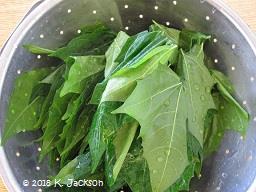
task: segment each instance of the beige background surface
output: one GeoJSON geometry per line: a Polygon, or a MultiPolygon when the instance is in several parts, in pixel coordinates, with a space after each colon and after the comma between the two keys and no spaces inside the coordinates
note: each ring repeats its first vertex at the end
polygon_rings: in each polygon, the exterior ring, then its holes
{"type": "MultiPolygon", "coordinates": [[[[36,1],[32,0],[0,0],[0,47],[1,47],[17,24],[33,4],[36,1]]],[[[242,17],[251,28],[252,30],[256,31],[256,0],[223,0],[225,1],[242,17]]],[[[7,192],[7,191],[4,186],[0,178],[0,192],[7,192]]]]}

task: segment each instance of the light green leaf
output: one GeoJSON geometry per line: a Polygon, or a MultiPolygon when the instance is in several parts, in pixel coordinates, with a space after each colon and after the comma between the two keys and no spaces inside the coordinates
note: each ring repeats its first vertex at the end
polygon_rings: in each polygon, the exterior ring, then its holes
{"type": "Polygon", "coordinates": [[[166,66],[160,65],[158,69],[151,74],[151,75],[140,81],[132,94],[120,108],[114,111],[114,113],[125,113],[136,119],[140,123],[141,127],[140,135],[142,138],[142,143],[144,151],[144,156],[148,163],[150,171],[151,184],[153,191],[158,192],[164,191],[178,179],[185,169],[188,164],[186,133],[186,115],[185,110],[187,110],[186,99],[183,85],[178,76],[166,66]]]}
{"type": "Polygon", "coordinates": [[[164,46],[160,46],[154,49],[142,58],[140,59],[138,63],[134,64],[131,68],[128,68],[122,69],[112,76],[108,82],[108,83],[104,92],[101,99],[101,102],[108,101],[125,101],[134,89],[138,80],[140,80],[144,78],[153,72],[158,66],[159,65],[167,65],[169,60],[169,58],[173,57],[173,55],[177,54],[177,46],[175,45],[166,45],[164,46]]]}
{"type": "Polygon", "coordinates": [[[28,44],[26,45],[22,46],[30,52],[34,54],[44,54],[48,55],[54,53],[55,51],[48,49],[40,47],[35,45],[28,44]]]}
{"type": "Polygon", "coordinates": [[[215,108],[214,102],[211,93],[212,88],[215,83],[208,69],[204,64],[204,59],[203,44],[194,46],[192,50],[187,53],[182,52],[180,56],[180,60],[178,68],[180,66],[179,72],[184,79],[184,85],[186,90],[187,98],[188,125],[190,131],[197,139],[203,147],[204,124],[205,118],[207,114],[208,109],[215,108]]]}
{"type": "Polygon", "coordinates": [[[81,93],[86,83],[86,79],[91,76],[102,71],[105,67],[105,57],[103,56],[83,56],[79,57],[74,57],[75,61],[75,62],[71,67],[69,71],[68,78],[65,82],[60,94],[61,98],[69,93],[81,93]]]}
{"type": "Polygon", "coordinates": [[[228,92],[223,86],[219,84],[218,86],[220,93],[221,97],[219,99],[219,109],[218,113],[219,115],[218,120],[220,121],[218,125],[222,127],[222,129],[230,130],[234,130],[239,132],[243,135],[245,135],[248,127],[249,117],[248,113],[243,109],[240,105],[228,92]]]}
{"type": "Polygon", "coordinates": [[[43,69],[38,69],[28,72],[22,74],[16,79],[13,92],[9,101],[9,107],[5,124],[5,128],[4,133],[2,137],[1,144],[5,144],[9,138],[20,132],[25,131],[31,131],[36,130],[40,127],[34,127],[41,109],[42,102],[42,98],[37,96],[34,100],[30,102],[30,97],[33,91],[33,89],[39,82],[41,80],[51,72],[51,70],[46,68],[41,68],[43,69]]]}
{"type": "Polygon", "coordinates": [[[113,169],[113,176],[115,181],[120,171],[131,145],[136,133],[136,131],[138,127],[138,122],[134,121],[131,122],[123,125],[123,127],[117,131],[117,134],[115,138],[113,143],[114,143],[116,155],[116,159],[117,159],[113,169]]]}
{"type": "Polygon", "coordinates": [[[233,130],[239,132],[244,136],[246,133],[248,127],[249,121],[249,116],[248,114],[239,104],[228,92],[225,88],[225,87],[220,84],[219,83],[218,88],[220,92],[213,95],[216,107],[217,107],[217,111],[212,115],[211,125],[208,129],[205,141],[204,151],[205,155],[208,155],[215,151],[217,151],[221,142],[223,137],[226,130],[233,130]]]}
{"type": "Polygon", "coordinates": [[[233,86],[229,79],[222,73],[220,71],[214,70],[212,70],[210,71],[217,84],[220,84],[231,94],[235,93],[233,92],[235,91],[233,86]]]}
{"type": "Polygon", "coordinates": [[[154,24],[151,27],[153,31],[160,31],[164,33],[164,35],[165,35],[172,41],[177,45],[178,45],[180,33],[181,31],[178,30],[173,28],[169,28],[154,21],[153,20],[154,24]]]}
{"type": "Polygon", "coordinates": [[[119,63],[117,62],[116,61],[116,60],[120,53],[122,49],[122,48],[125,44],[129,37],[126,33],[121,31],[122,32],[119,32],[116,38],[112,44],[109,48],[105,55],[106,57],[106,64],[105,73],[105,77],[107,77],[112,74],[113,71],[119,63]]]}

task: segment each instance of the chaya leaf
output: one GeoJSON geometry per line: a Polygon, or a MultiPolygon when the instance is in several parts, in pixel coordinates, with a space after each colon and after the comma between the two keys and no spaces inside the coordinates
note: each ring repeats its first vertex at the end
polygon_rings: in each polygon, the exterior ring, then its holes
{"type": "MultiPolygon", "coordinates": [[[[124,45],[120,53],[116,59],[115,62],[119,63],[118,64],[109,76],[113,75],[121,69],[128,68],[133,68],[133,65],[140,63],[142,59],[143,58],[150,52],[157,47],[167,44],[168,40],[165,36],[161,35],[161,32],[149,32],[145,31],[129,38],[124,45]]],[[[92,98],[90,102],[92,104],[99,104],[101,100],[101,97],[106,87],[109,78],[107,78],[95,88],[92,98]]]]}
{"type": "Polygon", "coordinates": [[[94,172],[98,166],[104,153],[106,149],[107,143],[109,138],[111,138],[115,135],[116,131],[118,128],[118,115],[111,114],[111,112],[120,106],[120,103],[116,102],[104,102],[99,105],[97,110],[93,118],[93,122],[89,133],[89,138],[88,138],[91,156],[92,158],[92,172],[94,172]]]}
{"type": "Polygon", "coordinates": [[[125,113],[134,118],[140,123],[141,127],[140,135],[142,138],[142,143],[144,151],[143,155],[147,161],[149,166],[150,172],[151,183],[153,191],[160,192],[164,191],[178,179],[188,165],[186,131],[186,112],[187,108],[186,104],[186,97],[182,83],[177,75],[167,66],[160,65],[158,69],[151,74],[151,75],[140,81],[132,94],[120,108],[114,111],[114,113],[125,113]]]}
{"type": "Polygon", "coordinates": [[[29,44],[25,45],[23,47],[30,52],[34,54],[44,54],[48,55],[54,53],[55,51],[48,49],[40,47],[35,45],[29,44]]]}
{"type": "Polygon", "coordinates": [[[34,126],[36,128],[44,128],[47,126],[43,126],[48,123],[46,121],[48,117],[49,109],[52,103],[56,92],[62,85],[64,81],[64,80],[62,77],[65,68],[64,64],[57,69],[55,74],[50,78],[51,80],[52,81],[46,80],[48,81],[45,81],[49,76],[45,78],[42,82],[52,83],[51,87],[47,96],[44,101],[41,112],[40,111],[40,116],[37,122],[34,126]]]}
{"type": "Polygon", "coordinates": [[[39,81],[37,85],[33,88],[32,93],[30,97],[30,103],[36,98],[41,96],[46,97],[49,93],[51,86],[52,85],[54,80],[55,80],[55,76],[58,72],[62,66],[57,68],[51,68],[51,72],[50,74],[41,81],[39,81]],[[55,71],[52,72],[52,70],[53,70],[55,71]]]}
{"type": "Polygon", "coordinates": [[[215,82],[206,66],[204,64],[204,59],[203,44],[199,45],[195,45],[191,51],[187,53],[181,51],[180,60],[178,66],[180,75],[184,78],[184,85],[186,90],[187,96],[187,101],[188,123],[188,127],[190,131],[197,139],[203,147],[204,123],[205,117],[207,114],[208,109],[215,108],[214,102],[211,93],[212,88],[215,82]]]}
{"type": "Polygon", "coordinates": [[[52,179],[52,183],[54,183],[56,181],[61,184],[68,185],[73,180],[83,179],[91,175],[91,171],[90,167],[91,161],[90,154],[88,151],[88,153],[80,155],[70,162],[64,167],[63,167],[57,175],[52,179]]]}
{"type": "Polygon", "coordinates": [[[143,58],[150,52],[157,47],[164,45],[166,45],[168,41],[168,39],[159,32],[143,32],[139,34],[128,39],[126,43],[123,47],[119,55],[116,60],[119,64],[115,69],[112,74],[113,74],[121,69],[127,68],[134,67],[134,64],[136,64],[140,63],[141,59],[143,58]]]}
{"type": "Polygon", "coordinates": [[[150,26],[152,27],[150,27],[152,31],[160,31],[164,33],[164,35],[166,35],[169,39],[173,41],[174,44],[178,45],[179,41],[180,32],[182,32],[178,30],[173,28],[169,28],[154,21],[153,20],[154,24],[152,25],[150,26]]]}
{"type": "Polygon", "coordinates": [[[249,116],[248,114],[241,106],[232,96],[225,88],[220,82],[217,86],[220,92],[221,97],[219,99],[220,104],[218,109],[220,110],[218,111],[220,124],[224,129],[233,130],[239,132],[243,135],[245,135],[248,127],[249,120],[249,116]]]}
{"type": "Polygon", "coordinates": [[[63,97],[60,97],[60,92],[62,88],[61,86],[56,92],[51,105],[49,109],[48,117],[47,126],[43,135],[43,139],[42,150],[40,154],[40,162],[43,158],[47,154],[56,147],[56,144],[59,138],[59,134],[60,134],[64,125],[64,123],[61,119],[65,112],[67,108],[69,102],[72,96],[73,95],[69,94],[63,97]]]}
{"type": "Polygon", "coordinates": [[[214,70],[212,70],[210,71],[213,77],[214,78],[216,83],[221,85],[231,94],[235,93],[233,92],[235,91],[233,86],[229,79],[222,73],[218,71],[214,70]]]}
{"type": "Polygon", "coordinates": [[[180,34],[179,41],[179,48],[180,46],[183,50],[188,51],[192,49],[195,45],[200,45],[205,43],[205,41],[211,38],[211,36],[203,34],[203,33],[192,31],[186,30],[182,30],[180,34]]]}
{"type": "MultiPolygon", "coordinates": [[[[101,72],[93,75],[87,78],[83,92],[81,93],[79,97],[75,97],[76,99],[72,102],[74,103],[69,103],[69,105],[65,114],[67,119],[65,120],[65,124],[66,123],[60,136],[60,141],[57,143],[61,143],[64,142],[63,149],[59,151],[61,155],[61,165],[64,165],[65,161],[69,159],[69,154],[72,153],[72,150],[80,141],[85,135],[79,135],[76,133],[83,131],[87,132],[86,129],[82,130],[78,130],[79,127],[77,127],[80,113],[83,111],[83,108],[87,108],[88,113],[87,114],[89,118],[87,124],[89,127],[91,124],[91,120],[93,116],[95,108],[94,106],[87,106],[87,104],[90,100],[93,89],[98,81],[101,80],[101,79],[103,75],[103,71],[101,72]]],[[[88,117],[84,117],[85,120],[88,117]]],[[[62,118],[63,119],[64,115],[62,118]]]]}
{"type": "Polygon", "coordinates": [[[126,123],[122,123],[122,125],[120,129],[118,130],[115,138],[113,144],[114,142],[116,157],[116,162],[114,166],[113,173],[114,180],[116,180],[117,177],[125,159],[127,154],[129,150],[136,133],[138,126],[138,122],[137,122],[134,120],[130,120],[131,122],[126,123]]]}
{"type": "Polygon", "coordinates": [[[83,56],[87,55],[104,54],[109,45],[110,45],[115,37],[115,33],[101,23],[97,23],[90,26],[83,28],[81,34],[77,37],[73,39],[68,43],[66,47],[61,48],[57,50],[53,53],[48,56],[51,56],[56,57],[61,59],[65,61],[68,57],[73,56],[79,56],[83,55],[83,56]]]}
{"type": "Polygon", "coordinates": [[[41,68],[43,69],[38,69],[28,72],[22,74],[16,79],[14,89],[11,96],[9,103],[9,109],[7,113],[7,116],[5,124],[5,129],[1,141],[2,145],[6,143],[9,138],[20,132],[25,131],[32,131],[37,129],[40,127],[34,127],[41,109],[42,101],[42,97],[38,97],[34,98],[34,100],[30,102],[30,96],[32,93],[33,89],[38,83],[41,80],[51,72],[51,69],[45,68],[41,68]]]}
{"type": "Polygon", "coordinates": [[[107,182],[110,187],[114,185],[115,182],[123,164],[134,138],[138,127],[138,122],[132,118],[126,115],[122,115],[119,119],[119,128],[116,132],[116,135],[109,139],[106,151],[105,158],[105,173],[107,182]]]}
{"type": "Polygon", "coordinates": [[[91,76],[104,70],[105,66],[105,57],[103,56],[82,56],[80,57],[74,57],[75,62],[74,62],[69,71],[68,78],[65,82],[60,94],[61,97],[66,95],[69,93],[81,93],[84,88],[84,83],[86,83],[86,79],[91,76]]]}
{"type": "Polygon", "coordinates": [[[227,91],[222,85],[219,85],[220,89],[220,93],[214,93],[214,95],[213,95],[217,109],[217,112],[215,112],[212,118],[212,122],[207,135],[204,148],[204,152],[206,156],[217,150],[220,144],[226,130],[232,130],[240,132],[243,136],[244,136],[248,127],[249,120],[249,116],[248,114],[239,104],[227,91]]]}
{"type": "Polygon", "coordinates": [[[122,69],[114,74],[110,79],[102,96],[101,101],[101,102],[108,101],[125,101],[134,89],[137,83],[137,80],[140,80],[144,78],[153,72],[158,66],[159,65],[167,65],[168,63],[169,58],[171,57],[178,52],[177,47],[176,45],[163,45],[165,46],[160,46],[154,49],[142,58],[139,62],[134,64],[131,68],[126,68],[122,69]]]}
{"type": "Polygon", "coordinates": [[[66,154],[73,149],[76,145],[78,143],[87,135],[89,128],[91,124],[92,119],[92,115],[95,111],[95,110],[94,106],[86,106],[82,113],[81,113],[75,126],[75,130],[73,134],[71,135],[68,136],[70,137],[66,140],[66,144],[62,153],[61,152],[61,156],[65,155],[66,154]],[[72,141],[71,139],[72,137],[72,141]]]}
{"type": "Polygon", "coordinates": [[[65,67],[65,65],[61,65],[56,68],[54,68],[54,71],[42,80],[41,79],[40,83],[45,84],[49,84],[51,85],[55,83],[56,79],[56,78],[61,71],[62,73],[65,67]]]}
{"type": "MultiPolygon", "coordinates": [[[[150,192],[152,191],[150,179],[150,174],[147,162],[143,157],[142,155],[143,151],[141,145],[141,140],[139,139],[135,139],[125,159],[124,163],[120,172],[117,179],[116,184],[122,185],[123,184],[124,186],[123,182],[127,183],[130,189],[134,192],[150,192]]],[[[115,187],[115,185],[111,187],[111,189],[115,187]]]]}
{"type": "Polygon", "coordinates": [[[189,162],[190,162],[181,176],[166,192],[174,192],[185,191],[189,191],[190,183],[191,179],[195,176],[196,173],[199,177],[201,171],[203,156],[203,150],[200,144],[194,136],[188,131],[187,132],[187,138],[188,154],[189,162]]]}
{"type": "Polygon", "coordinates": [[[25,48],[32,53],[37,54],[46,54],[52,57],[56,57],[63,60],[67,62],[69,62],[70,56],[100,55],[104,54],[112,42],[116,35],[116,34],[104,25],[103,24],[98,22],[98,23],[93,24],[85,27],[81,29],[81,34],[78,36],[70,40],[70,42],[64,47],[60,48],[56,50],[52,50],[34,45],[28,44],[29,45],[24,45],[25,48]]]}
{"type": "Polygon", "coordinates": [[[127,33],[121,31],[122,32],[119,32],[116,38],[112,44],[109,48],[105,55],[106,55],[106,64],[105,73],[105,77],[107,77],[112,74],[113,71],[119,63],[115,61],[117,60],[116,59],[120,53],[122,49],[122,48],[130,36],[126,34],[127,33]]]}

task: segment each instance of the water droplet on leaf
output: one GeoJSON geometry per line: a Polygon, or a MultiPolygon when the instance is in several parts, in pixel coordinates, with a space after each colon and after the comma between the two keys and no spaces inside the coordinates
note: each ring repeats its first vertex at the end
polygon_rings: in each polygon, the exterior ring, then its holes
{"type": "Polygon", "coordinates": [[[197,84],[193,87],[195,87],[195,91],[196,89],[197,91],[201,89],[200,88],[198,84],[197,84]]]}
{"type": "Polygon", "coordinates": [[[205,101],[205,96],[201,95],[203,96],[200,97],[201,101],[205,101]]]}
{"type": "Polygon", "coordinates": [[[206,88],[206,93],[209,93],[207,94],[211,93],[211,88],[209,87],[206,88]]]}
{"type": "Polygon", "coordinates": [[[158,162],[162,162],[164,160],[163,157],[158,157],[157,160],[158,162]]]}

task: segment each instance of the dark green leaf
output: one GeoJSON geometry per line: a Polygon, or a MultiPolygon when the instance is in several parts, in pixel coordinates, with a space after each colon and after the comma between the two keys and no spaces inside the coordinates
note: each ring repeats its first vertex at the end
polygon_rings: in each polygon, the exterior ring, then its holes
{"type": "Polygon", "coordinates": [[[147,162],[142,156],[142,152],[141,141],[135,139],[128,154],[127,155],[124,163],[119,175],[118,174],[117,182],[121,183],[120,184],[120,185],[124,183],[121,182],[123,181],[128,184],[129,188],[134,192],[150,192],[152,191],[150,179],[150,174],[147,162]]]}
{"type": "MultiPolygon", "coordinates": [[[[47,121],[46,121],[48,117],[49,109],[52,104],[56,91],[61,87],[64,81],[63,77],[62,79],[63,72],[65,68],[65,66],[61,66],[56,71],[56,75],[55,73],[54,77],[51,77],[52,84],[48,94],[44,101],[41,112],[40,111],[40,116],[37,122],[34,127],[37,128],[45,128],[47,123],[47,121]]],[[[47,82],[51,82],[49,81],[47,80],[47,82]]]]}
{"type": "Polygon", "coordinates": [[[68,57],[73,56],[90,55],[97,54],[104,54],[109,45],[110,45],[115,37],[115,36],[114,32],[113,32],[102,24],[100,23],[96,23],[96,24],[83,28],[81,35],[73,39],[68,43],[66,47],[61,48],[55,51],[54,53],[50,54],[50,56],[57,57],[65,61],[68,57]]]}
{"type": "Polygon", "coordinates": [[[11,97],[9,101],[9,107],[5,124],[5,128],[4,133],[1,140],[1,145],[5,144],[8,139],[18,133],[25,131],[32,131],[37,129],[40,127],[34,127],[35,124],[38,118],[38,114],[40,113],[42,102],[42,97],[37,97],[30,103],[30,96],[32,93],[33,89],[38,83],[41,80],[50,73],[51,69],[43,68],[24,73],[16,79],[14,89],[12,93],[11,97]]]}
{"type": "Polygon", "coordinates": [[[64,124],[62,120],[63,115],[64,115],[67,108],[69,102],[72,96],[70,94],[63,97],[60,97],[60,93],[62,89],[62,85],[56,92],[53,99],[52,103],[49,109],[48,116],[47,125],[43,135],[43,139],[42,150],[40,154],[40,160],[42,160],[45,156],[47,154],[56,147],[57,142],[59,138],[59,135],[62,131],[64,124]]]}
{"type": "Polygon", "coordinates": [[[74,180],[83,179],[91,175],[91,169],[90,167],[91,163],[91,159],[89,151],[88,153],[80,155],[73,160],[69,163],[63,168],[60,171],[52,180],[53,184],[55,180],[60,181],[59,183],[67,185],[68,184],[70,184],[70,180],[74,180]]]}
{"type": "Polygon", "coordinates": [[[66,160],[69,156],[69,154],[78,142],[86,135],[79,135],[78,132],[82,132],[85,134],[88,132],[85,130],[77,130],[77,124],[79,117],[80,114],[84,107],[87,108],[87,116],[83,118],[85,119],[88,117],[86,124],[89,126],[91,125],[91,120],[95,111],[94,112],[95,108],[94,106],[87,106],[87,104],[90,100],[93,89],[98,81],[101,80],[102,76],[103,76],[103,72],[101,72],[88,77],[86,80],[84,89],[80,96],[76,98],[73,102],[73,104],[69,104],[68,108],[66,112],[65,116],[61,117],[67,117],[66,121],[66,125],[65,125],[61,134],[59,143],[63,143],[64,142],[66,144],[63,144],[63,149],[59,150],[62,157],[61,161],[61,165],[64,165],[66,160]]]}

